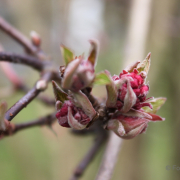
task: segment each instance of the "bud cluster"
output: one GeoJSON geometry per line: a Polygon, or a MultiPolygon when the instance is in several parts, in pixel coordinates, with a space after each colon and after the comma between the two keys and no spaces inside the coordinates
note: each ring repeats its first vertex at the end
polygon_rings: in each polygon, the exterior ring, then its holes
{"type": "Polygon", "coordinates": [[[89,127],[98,115],[98,114],[89,99],[83,92],[84,89],[92,89],[94,85],[105,85],[107,91],[106,108],[105,106],[106,111],[105,115],[108,115],[108,120],[106,120],[105,128],[113,131],[120,137],[127,139],[132,138],[146,131],[147,126],[150,121],[161,121],[165,119],[155,114],[159,108],[163,105],[167,98],[146,98],[149,91],[149,85],[146,84],[146,80],[150,65],[150,60],[151,54],[150,52],[142,62],[137,62],[128,68],[124,70],[118,75],[111,76],[111,74],[106,70],[95,75],[95,68],[97,56],[97,41],[90,41],[92,48],[87,59],[83,56],[75,57],[73,53],[69,49],[64,46],[61,46],[61,51],[65,62],[65,66],[61,66],[60,69],[62,80],[60,85],[61,89],[53,80],[53,87],[56,100],[56,106],[57,112],[56,116],[60,125],[64,127],[73,128],[79,130],[89,127]],[[106,114],[110,112],[110,114],[106,114]]]}
{"type": "Polygon", "coordinates": [[[91,103],[88,98],[81,90],[87,87],[90,87],[95,77],[95,72],[94,68],[96,63],[97,51],[97,45],[96,41],[90,41],[92,48],[90,52],[89,57],[85,60],[84,56],[74,57],[74,55],[69,49],[64,46],[61,46],[61,50],[63,57],[65,61],[65,68],[60,67],[61,75],[62,77],[61,88],[57,84],[57,83],[53,81],[53,87],[56,100],[56,106],[57,112],[56,116],[60,125],[64,127],[73,128],[79,130],[86,128],[93,119],[97,114],[91,103]],[[67,93],[61,89],[68,90],[68,93],[67,93]]]}
{"type": "Polygon", "coordinates": [[[86,115],[82,109],[75,106],[73,104],[70,100],[66,101],[65,101],[63,105],[59,111],[57,112],[56,116],[60,125],[64,127],[72,127],[70,126],[71,122],[70,124],[71,121],[68,120],[68,113],[71,113],[71,116],[73,116],[75,120],[79,123],[83,125],[87,125],[90,121],[90,118],[86,115]]]}
{"type": "MultiPolygon", "coordinates": [[[[145,106],[149,106],[152,110],[152,107],[150,103],[146,103],[145,101],[147,100],[146,97],[149,91],[149,86],[145,84],[145,77],[141,75],[143,74],[138,75],[138,73],[137,69],[134,69],[134,71],[130,73],[127,71],[123,70],[123,72],[118,76],[115,75],[112,77],[113,81],[118,81],[121,79],[131,77],[130,82],[125,83],[124,83],[120,89],[118,89],[118,96],[116,105],[119,111],[120,110],[121,112],[122,107],[123,107],[126,95],[128,91],[128,88],[132,88],[132,97],[135,98],[131,101],[135,102],[132,104],[132,108],[139,110],[140,109],[145,106]],[[128,86],[128,83],[130,84],[128,86]]],[[[125,110],[127,111],[131,110],[129,109],[125,110]]]]}

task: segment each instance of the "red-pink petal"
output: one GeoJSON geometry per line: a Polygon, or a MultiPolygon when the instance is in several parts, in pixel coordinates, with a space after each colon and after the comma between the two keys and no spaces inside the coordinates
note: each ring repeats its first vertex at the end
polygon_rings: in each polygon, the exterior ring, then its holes
{"type": "Polygon", "coordinates": [[[151,122],[152,121],[164,121],[166,119],[164,118],[163,118],[155,114],[147,113],[148,114],[152,116],[151,122]]]}

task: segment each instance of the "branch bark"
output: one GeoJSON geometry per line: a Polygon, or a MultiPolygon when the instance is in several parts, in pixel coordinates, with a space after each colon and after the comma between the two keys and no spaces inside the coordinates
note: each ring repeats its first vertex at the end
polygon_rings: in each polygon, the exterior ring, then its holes
{"type": "Polygon", "coordinates": [[[34,57],[25,55],[23,56],[24,55],[13,54],[15,53],[0,52],[0,61],[4,61],[13,63],[17,63],[26,65],[31,67],[39,71],[42,71],[45,65],[49,63],[47,62],[41,61],[38,59],[34,57]]]}
{"type": "Polygon", "coordinates": [[[23,123],[15,124],[15,126],[14,133],[18,132],[18,131],[32,127],[39,126],[47,125],[51,125],[56,119],[56,118],[55,114],[57,113],[53,113],[51,114],[50,114],[44,117],[42,117],[38,119],[23,123]]]}
{"type": "MultiPolygon", "coordinates": [[[[42,94],[38,96],[37,99],[38,100],[44,104],[45,105],[50,106],[54,106],[55,104],[55,100],[51,98],[48,96],[42,94]]],[[[15,87],[16,89],[22,92],[28,93],[30,90],[24,83],[22,83],[15,87]]]]}
{"type": "Polygon", "coordinates": [[[118,136],[113,133],[115,132],[111,132],[110,135],[106,148],[100,168],[96,178],[96,180],[110,180],[115,166],[117,161],[119,152],[122,145],[122,141],[124,141],[118,137],[118,136]]]}
{"type": "MultiPolygon", "coordinates": [[[[27,93],[29,90],[29,89],[23,81],[18,75],[14,69],[11,65],[10,63],[2,63],[1,61],[0,65],[0,69],[1,67],[4,73],[11,83],[12,83],[13,87],[12,89],[10,88],[7,89],[7,88],[3,90],[1,89],[0,93],[3,93],[1,94],[0,95],[0,99],[2,96],[2,98],[7,95],[13,95],[13,94],[16,90],[20,90],[19,91],[27,93]]],[[[50,98],[50,97],[44,95],[40,95],[40,96],[36,98],[43,103],[48,106],[52,106],[53,105],[54,107],[55,101],[55,100],[50,98]]]]}
{"type": "Polygon", "coordinates": [[[6,136],[10,136],[13,135],[18,132],[25,129],[37,126],[49,125],[49,126],[56,120],[56,116],[54,115],[57,113],[52,113],[38,119],[32,120],[28,122],[16,124],[7,124],[6,122],[7,127],[5,128],[7,128],[4,132],[0,132],[0,139],[6,136]]]}
{"type": "Polygon", "coordinates": [[[76,180],[80,178],[83,174],[86,169],[96,155],[98,151],[101,147],[103,143],[107,140],[107,132],[98,125],[100,124],[96,124],[96,137],[95,141],[92,146],[89,150],[85,156],[79,164],[75,170],[73,174],[73,175],[70,180],[76,180]]]}
{"type": "Polygon", "coordinates": [[[42,77],[30,91],[15,104],[9,109],[8,110],[5,115],[5,120],[6,118],[9,122],[10,121],[24,108],[41,92],[45,90],[47,86],[47,84],[52,78],[52,72],[46,72],[48,73],[44,73],[44,75],[42,77]],[[43,87],[38,87],[41,85],[43,87]],[[42,85],[39,83],[43,83],[42,85]]]}

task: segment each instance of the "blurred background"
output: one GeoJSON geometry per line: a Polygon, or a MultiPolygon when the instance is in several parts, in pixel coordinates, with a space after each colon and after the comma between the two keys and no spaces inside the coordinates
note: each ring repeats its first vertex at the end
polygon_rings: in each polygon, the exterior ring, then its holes
{"type": "MultiPolygon", "coordinates": [[[[27,36],[34,30],[40,34],[42,39],[42,48],[57,65],[57,67],[63,64],[59,48],[59,45],[62,43],[71,48],[78,55],[83,53],[87,54],[90,47],[88,40],[92,38],[98,39],[100,43],[100,50],[96,72],[107,69],[113,74],[119,74],[123,68],[128,64],[135,61],[144,59],[148,52],[152,53],[152,61],[148,79],[150,86],[150,90],[149,97],[167,97],[167,101],[158,114],[167,119],[163,122],[150,123],[147,132],[131,140],[125,140],[118,158],[117,164],[111,180],[152,180],[156,179],[161,180],[167,180],[171,179],[176,180],[180,179],[180,143],[179,139],[180,133],[180,97],[179,93],[180,89],[180,82],[179,84],[180,73],[180,1],[174,0],[74,0],[0,0],[0,15],[27,36]],[[168,164],[170,166],[170,170],[165,169],[168,164]],[[174,165],[179,168],[173,169],[174,165]]],[[[58,123],[54,123],[53,128],[57,136],[47,127],[38,128],[29,128],[28,130],[19,132],[13,136],[5,138],[0,141],[0,180],[19,180],[23,179],[30,180],[65,180],[70,178],[75,167],[86,153],[93,141],[94,137],[90,135],[83,137],[72,135],[68,129],[60,127],[58,123]]],[[[44,115],[54,110],[54,108],[46,107],[38,101],[33,101],[28,107],[18,114],[13,122],[24,122],[44,115]]],[[[38,73],[30,68],[19,65],[13,65],[14,68],[30,88],[38,78],[38,73]]],[[[0,31],[0,42],[7,52],[25,53],[21,47],[4,33],[0,31]]],[[[90,165],[81,179],[86,180],[91,180],[95,178],[104,150],[103,146],[97,156],[90,165]]],[[[0,99],[5,99],[8,103],[9,107],[15,103],[24,94],[18,92],[3,98],[0,94],[0,99]]],[[[13,87],[0,69],[0,89],[13,87]]],[[[97,96],[102,97],[106,95],[104,87],[96,87],[93,92],[97,96]]],[[[50,84],[48,94],[53,97],[50,84]]]]}

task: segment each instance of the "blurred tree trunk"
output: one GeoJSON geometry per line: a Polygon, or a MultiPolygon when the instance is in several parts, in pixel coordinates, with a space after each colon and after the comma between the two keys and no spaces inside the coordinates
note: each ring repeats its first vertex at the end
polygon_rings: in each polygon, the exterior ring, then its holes
{"type": "Polygon", "coordinates": [[[69,8],[67,20],[67,27],[66,42],[67,46],[73,48],[77,53],[81,53],[85,51],[89,51],[90,44],[89,44],[88,40],[94,38],[100,40],[101,40],[101,36],[103,32],[104,26],[103,16],[104,12],[104,0],[71,0],[69,6],[69,8]]]}

